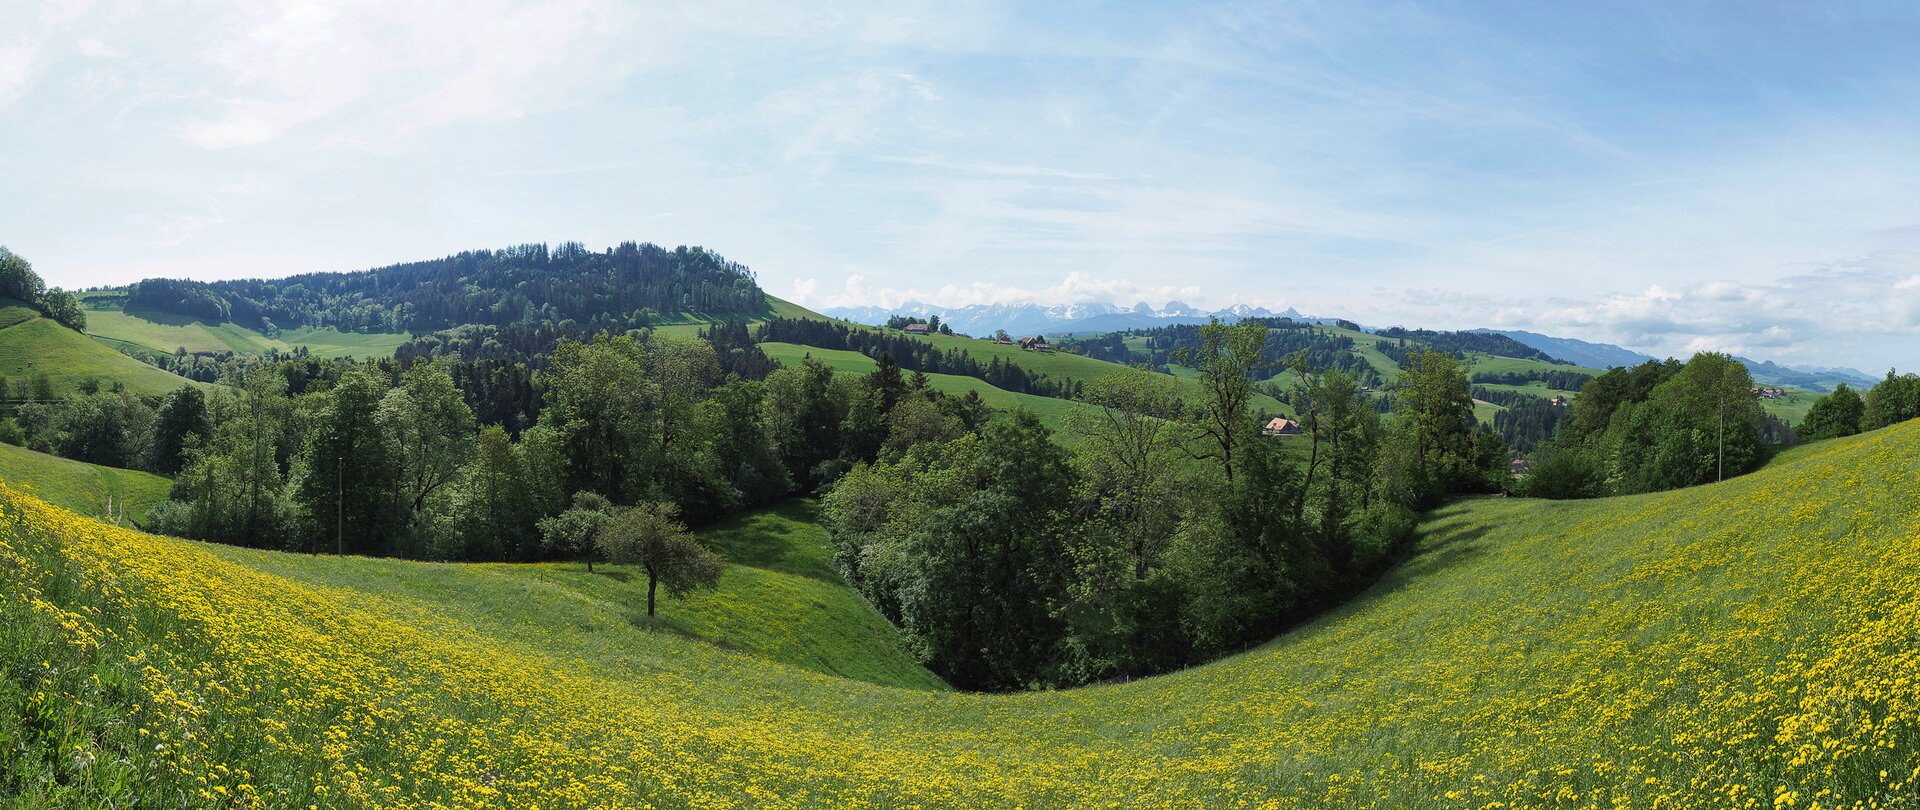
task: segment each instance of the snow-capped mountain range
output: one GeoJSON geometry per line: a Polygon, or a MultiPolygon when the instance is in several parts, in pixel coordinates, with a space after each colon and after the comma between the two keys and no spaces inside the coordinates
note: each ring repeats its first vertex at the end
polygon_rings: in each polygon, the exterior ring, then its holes
{"type": "Polygon", "coordinates": [[[1228,322],[1249,317],[1285,317],[1308,320],[1293,308],[1280,312],[1242,304],[1209,312],[1177,300],[1156,308],[1142,301],[1130,307],[1101,302],[1048,305],[1034,303],[990,304],[950,307],[909,300],[896,307],[861,306],[824,308],[822,314],[848,321],[879,325],[896,315],[926,318],[936,315],[957,332],[983,337],[1002,329],[1013,335],[1052,335],[1112,331],[1190,323],[1204,323],[1215,317],[1228,322]]]}

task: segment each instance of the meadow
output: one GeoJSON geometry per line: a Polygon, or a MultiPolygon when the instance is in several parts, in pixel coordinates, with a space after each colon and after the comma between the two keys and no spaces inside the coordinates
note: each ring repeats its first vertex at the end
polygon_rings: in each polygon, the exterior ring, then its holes
{"type": "Polygon", "coordinates": [[[149,509],[167,500],[172,481],[151,473],[103,466],[62,458],[7,444],[0,444],[0,480],[59,507],[90,517],[107,517],[110,502],[114,513],[135,524],[144,523],[149,509]]]}
{"type": "Polygon", "coordinates": [[[171,355],[177,348],[190,352],[231,352],[258,355],[276,350],[285,353],[303,346],[316,357],[390,357],[398,347],[410,338],[405,333],[363,333],[343,332],[330,328],[302,328],[282,330],[270,336],[231,322],[214,323],[184,318],[150,315],[133,315],[117,309],[88,309],[87,334],[111,345],[124,344],[143,350],[171,355]]]}
{"type": "Polygon", "coordinates": [[[213,547],[107,526],[50,506],[11,485],[0,489],[0,742],[19,755],[0,760],[0,791],[18,805],[713,807],[861,806],[1900,807],[1920,798],[1920,421],[1794,449],[1753,475],[1691,490],[1578,503],[1466,498],[1427,515],[1413,556],[1358,599],[1249,653],[1168,676],[1069,691],[991,696],[881,686],[635,623],[611,602],[549,580],[546,570],[320,558],[213,547]]]}
{"type": "Polygon", "coordinates": [[[161,395],[193,382],[144,363],[45,317],[22,305],[0,305],[0,361],[0,374],[16,383],[46,373],[57,397],[70,395],[90,380],[105,386],[116,381],[137,394],[161,395]]]}

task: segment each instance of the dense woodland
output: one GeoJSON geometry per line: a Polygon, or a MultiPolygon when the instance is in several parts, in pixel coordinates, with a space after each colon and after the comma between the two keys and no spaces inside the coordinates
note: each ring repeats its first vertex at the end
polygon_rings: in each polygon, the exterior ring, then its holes
{"type": "Polygon", "coordinates": [[[1463,357],[1476,353],[1553,363],[1563,363],[1544,352],[1521,343],[1508,336],[1495,333],[1468,331],[1441,331],[1390,327],[1376,331],[1383,338],[1381,350],[1398,361],[1403,361],[1402,353],[1422,347],[1463,357]]]}
{"type": "MultiPolygon", "coordinates": [[[[1378,373],[1365,359],[1353,353],[1354,340],[1312,323],[1297,322],[1287,318],[1246,319],[1270,329],[1258,360],[1250,372],[1255,378],[1264,379],[1274,377],[1301,360],[1315,369],[1339,371],[1354,376],[1363,386],[1378,387],[1381,383],[1378,373]]],[[[1193,351],[1202,345],[1201,326],[1183,324],[1110,333],[1073,342],[1073,350],[1093,358],[1128,365],[1143,364],[1152,369],[1163,371],[1185,352],[1193,351]],[[1144,361],[1129,344],[1129,340],[1141,342],[1146,354],[1144,361]]]]}
{"type": "Polygon", "coordinates": [[[648,243],[627,242],[598,253],[572,242],[552,246],[529,244],[498,250],[469,251],[444,258],[352,272],[314,273],[276,279],[199,282],[148,280],[134,286],[127,303],[131,309],[226,321],[271,332],[286,327],[331,327],[344,331],[425,333],[472,324],[505,327],[521,324],[550,324],[562,335],[634,329],[648,325],[655,314],[689,312],[755,314],[766,310],[765,298],[748,269],[703,248],[682,246],[671,250],[648,243]]]}

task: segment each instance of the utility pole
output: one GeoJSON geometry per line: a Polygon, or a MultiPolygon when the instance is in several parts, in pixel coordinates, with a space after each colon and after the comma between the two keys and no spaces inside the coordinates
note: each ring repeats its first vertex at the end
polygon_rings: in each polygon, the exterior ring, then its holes
{"type": "Polygon", "coordinates": [[[344,507],[343,474],[343,456],[336,455],[336,536],[337,554],[344,555],[343,515],[344,507]]]}

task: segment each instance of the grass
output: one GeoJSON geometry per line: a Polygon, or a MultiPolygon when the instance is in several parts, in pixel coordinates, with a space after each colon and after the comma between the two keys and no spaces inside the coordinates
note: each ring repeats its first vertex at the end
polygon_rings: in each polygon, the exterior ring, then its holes
{"type": "Polygon", "coordinates": [[[1792,390],[1785,396],[1778,399],[1761,399],[1757,400],[1765,412],[1785,421],[1792,425],[1797,425],[1803,421],[1815,403],[1825,395],[1806,391],[1792,390]]]}
{"type": "MultiPolygon", "coordinates": [[[[632,621],[629,607],[497,567],[300,557],[217,548],[104,527],[0,488],[0,686],[0,790],[24,806],[250,805],[629,806],[1495,806],[1911,806],[1920,794],[1920,492],[1920,421],[1792,450],[1752,476],[1685,491],[1574,503],[1485,498],[1456,501],[1426,516],[1414,555],[1358,599],[1254,651],[1174,675],[1062,692],[990,696],[884,687],[734,651],[632,621]]],[[[762,565],[806,570],[817,562],[780,554],[762,565]]]]}
{"type": "Polygon", "coordinates": [[[164,477],[145,472],[108,467],[62,458],[11,445],[0,444],[0,480],[16,488],[21,488],[52,504],[89,517],[105,517],[110,499],[114,510],[137,524],[144,524],[151,508],[167,499],[171,481],[164,477]]]}
{"type": "Polygon", "coordinates": [[[89,334],[104,341],[122,343],[166,355],[182,347],[189,352],[232,352],[257,355],[273,350],[288,352],[303,346],[316,357],[390,357],[398,347],[410,338],[405,333],[365,333],[343,332],[330,328],[314,329],[306,327],[282,330],[273,337],[231,322],[212,322],[152,313],[129,313],[117,308],[94,308],[87,311],[89,334]]]}
{"type": "Polygon", "coordinates": [[[125,355],[82,334],[41,316],[24,306],[0,303],[0,335],[0,373],[16,384],[43,372],[48,375],[57,396],[71,395],[90,379],[105,386],[117,381],[136,394],[162,395],[185,385],[210,386],[193,382],[125,355]]]}
{"type": "MultiPolygon", "coordinates": [[[[1052,428],[1063,442],[1071,443],[1072,434],[1061,432],[1072,412],[1093,407],[1076,401],[1007,391],[975,378],[955,375],[927,374],[930,387],[951,395],[962,396],[969,391],[977,392],[988,407],[999,410],[1026,408],[1052,428]]],[[[822,349],[804,345],[770,342],[760,344],[762,350],[772,359],[785,365],[796,365],[809,355],[832,368],[838,373],[866,374],[874,370],[878,363],[860,352],[822,349]]]]}
{"type": "Polygon", "coordinates": [[[662,599],[656,617],[645,616],[646,582],[643,570],[600,563],[589,573],[583,563],[447,565],[434,566],[400,561],[334,557],[310,557],[209,545],[212,553],[253,567],[332,586],[379,592],[397,599],[458,600],[473,576],[486,576],[497,586],[481,593],[502,594],[503,601],[487,610],[512,610],[511,603],[523,594],[555,599],[578,607],[549,615],[552,621],[587,621],[593,627],[618,626],[646,633],[695,640],[795,667],[864,682],[910,689],[948,690],[944,682],[920,665],[905,650],[899,632],[841,579],[832,566],[831,540],[815,520],[816,504],[798,500],[734,518],[696,532],[702,541],[728,561],[718,589],[681,600],[662,599]]]}

